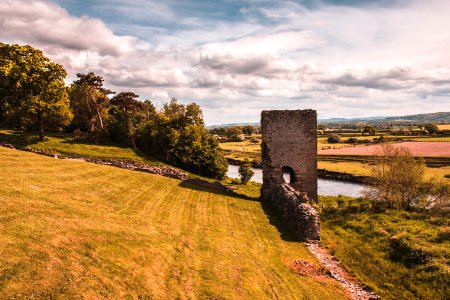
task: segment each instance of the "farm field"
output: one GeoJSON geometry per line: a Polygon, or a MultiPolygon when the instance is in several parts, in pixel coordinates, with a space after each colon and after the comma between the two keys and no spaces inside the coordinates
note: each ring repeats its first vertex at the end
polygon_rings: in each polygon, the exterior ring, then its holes
{"type": "MultiPolygon", "coordinates": [[[[318,168],[330,171],[350,174],[355,175],[366,176],[370,176],[370,166],[363,161],[359,161],[352,156],[344,152],[347,151],[357,151],[368,154],[364,152],[372,153],[378,147],[377,145],[365,146],[361,145],[354,147],[349,146],[349,144],[344,144],[338,149],[323,150],[318,152],[320,154],[327,154],[327,157],[319,156],[318,164],[318,168]],[[343,149],[344,145],[348,148],[343,149]]],[[[229,159],[240,161],[246,158],[252,161],[260,162],[261,158],[260,145],[245,141],[243,142],[238,142],[220,143],[222,149],[225,149],[225,156],[229,159]]],[[[442,142],[428,142],[424,143],[410,142],[404,142],[397,145],[413,144],[412,145],[420,144],[422,151],[434,151],[440,149],[439,151],[450,152],[450,143],[442,142]]],[[[450,175],[450,165],[437,167],[426,167],[425,177],[429,179],[436,176],[442,178],[450,175]]],[[[330,144],[326,143],[325,138],[318,138],[318,145],[325,147],[332,147],[336,144],[330,144]]],[[[444,156],[445,158],[450,157],[450,153],[448,156],[444,156]]]]}
{"type": "MultiPolygon", "coordinates": [[[[411,151],[414,156],[437,157],[450,157],[450,142],[403,142],[394,144],[394,147],[403,147],[407,148],[411,151]]],[[[317,154],[322,154],[353,155],[371,155],[375,154],[377,149],[379,149],[379,145],[369,145],[371,146],[355,147],[339,149],[320,150],[317,154]]]]}
{"type": "MultiPolygon", "coordinates": [[[[328,171],[343,173],[346,173],[354,175],[363,176],[370,176],[370,165],[364,163],[347,161],[334,162],[330,161],[318,161],[318,169],[324,169],[328,171]]],[[[434,177],[443,178],[450,175],[450,165],[445,167],[434,168],[432,167],[427,167],[425,171],[425,178],[430,179],[434,177]]]]}
{"type": "Polygon", "coordinates": [[[173,179],[73,160],[62,160],[0,147],[0,253],[0,295],[6,299],[56,298],[161,299],[187,298],[218,299],[345,299],[346,295],[331,279],[300,276],[288,267],[293,260],[300,259],[316,263],[303,244],[293,241],[289,233],[278,222],[270,210],[259,202],[224,195],[173,179]]]}
{"type": "Polygon", "coordinates": [[[440,124],[442,125],[437,125],[440,130],[450,130],[450,124],[440,124]]]}

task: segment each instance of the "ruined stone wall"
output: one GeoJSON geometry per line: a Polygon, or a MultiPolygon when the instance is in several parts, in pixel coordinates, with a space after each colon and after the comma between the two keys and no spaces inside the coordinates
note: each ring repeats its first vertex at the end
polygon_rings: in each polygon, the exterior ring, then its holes
{"type": "Polygon", "coordinates": [[[276,110],[274,111],[263,111],[261,115],[262,149],[262,159],[263,179],[262,198],[266,200],[270,199],[272,186],[277,184],[284,183],[283,174],[283,167],[289,167],[295,178],[291,185],[298,191],[305,192],[311,200],[317,201],[317,114],[315,110],[276,110]]]}
{"type": "Polygon", "coordinates": [[[308,202],[307,194],[296,191],[291,185],[285,183],[276,185],[271,192],[271,202],[285,224],[291,228],[298,240],[320,240],[320,227],[319,216],[317,212],[308,202]]]}

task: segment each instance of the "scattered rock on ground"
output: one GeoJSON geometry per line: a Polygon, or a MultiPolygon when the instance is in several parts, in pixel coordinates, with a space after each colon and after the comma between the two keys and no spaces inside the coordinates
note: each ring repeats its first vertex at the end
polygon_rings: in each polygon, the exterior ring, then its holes
{"type": "Polygon", "coordinates": [[[365,290],[355,283],[354,279],[341,267],[339,262],[335,260],[331,254],[324,248],[320,247],[318,243],[305,243],[311,252],[319,261],[325,269],[327,269],[331,277],[337,280],[349,293],[353,299],[358,300],[377,300],[381,299],[379,296],[371,292],[365,290]]]}

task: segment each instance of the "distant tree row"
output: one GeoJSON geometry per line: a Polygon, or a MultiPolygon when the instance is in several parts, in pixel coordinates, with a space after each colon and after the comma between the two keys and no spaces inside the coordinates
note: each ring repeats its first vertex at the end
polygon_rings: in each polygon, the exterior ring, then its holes
{"type": "Polygon", "coordinates": [[[403,126],[397,125],[386,125],[383,123],[375,123],[371,125],[366,125],[355,123],[344,123],[319,124],[317,128],[319,133],[323,134],[330,131],[342,133],[357,133],[359,132],[363,135],[367,135],[371,136],[375,135],[379,132],[397,134],[404,134],[408,135],[415,134],[437,134],[442,133],[438,126],[434,123],[420,123],[412,125],[403,126]]]}
{"type": "Polygon", "coordinates": [[[240,141],[244,140],[244,135],[251,135],[259,132],[259,128],[256,127],[251,125],[247,125],[243,126],[221,127],[210,129],[210,133],[218,135],[223,141],[240,141]]]}
{"type": "Polygon", "coordinates": [[[67,87],[63,84],[67,73],[62,66],[51,61],[40,51],[30,46],[11,45],[0,43],[0,126],[8,128],[35,130],[39,132],[40,140],[44,139],[46,131],[64,130],[76,133],[77,137],[98,143],[112,141],[135,148],[139,148],[151,155],[163,161],[200,175],[216,178],[223,178],[227,169],[227,163],[220,150],[216,139],[208,134],[204,124],[201,108],[195,103],[184,105],[173,99],[158,111],[150,100],[138,101],[138,95],[130,91],[116,94],[103,86],[103,78],[93,73],[77,74],[77,79],[67,87]]]}

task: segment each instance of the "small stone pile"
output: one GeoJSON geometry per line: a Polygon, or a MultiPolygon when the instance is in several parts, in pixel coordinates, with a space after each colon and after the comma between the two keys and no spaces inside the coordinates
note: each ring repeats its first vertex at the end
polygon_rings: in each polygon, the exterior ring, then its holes
{"type": "Polygon", "coordinates": [[[297,191],[293,187],[286,183],[276,184],[272,189],[272,193],[271,200],[275,208],[280,215],[282,219],[294,232],[299,240],[320,240],[320,222],[318,212],[308,203],[309,199],[306,193],[297,191]]]}

